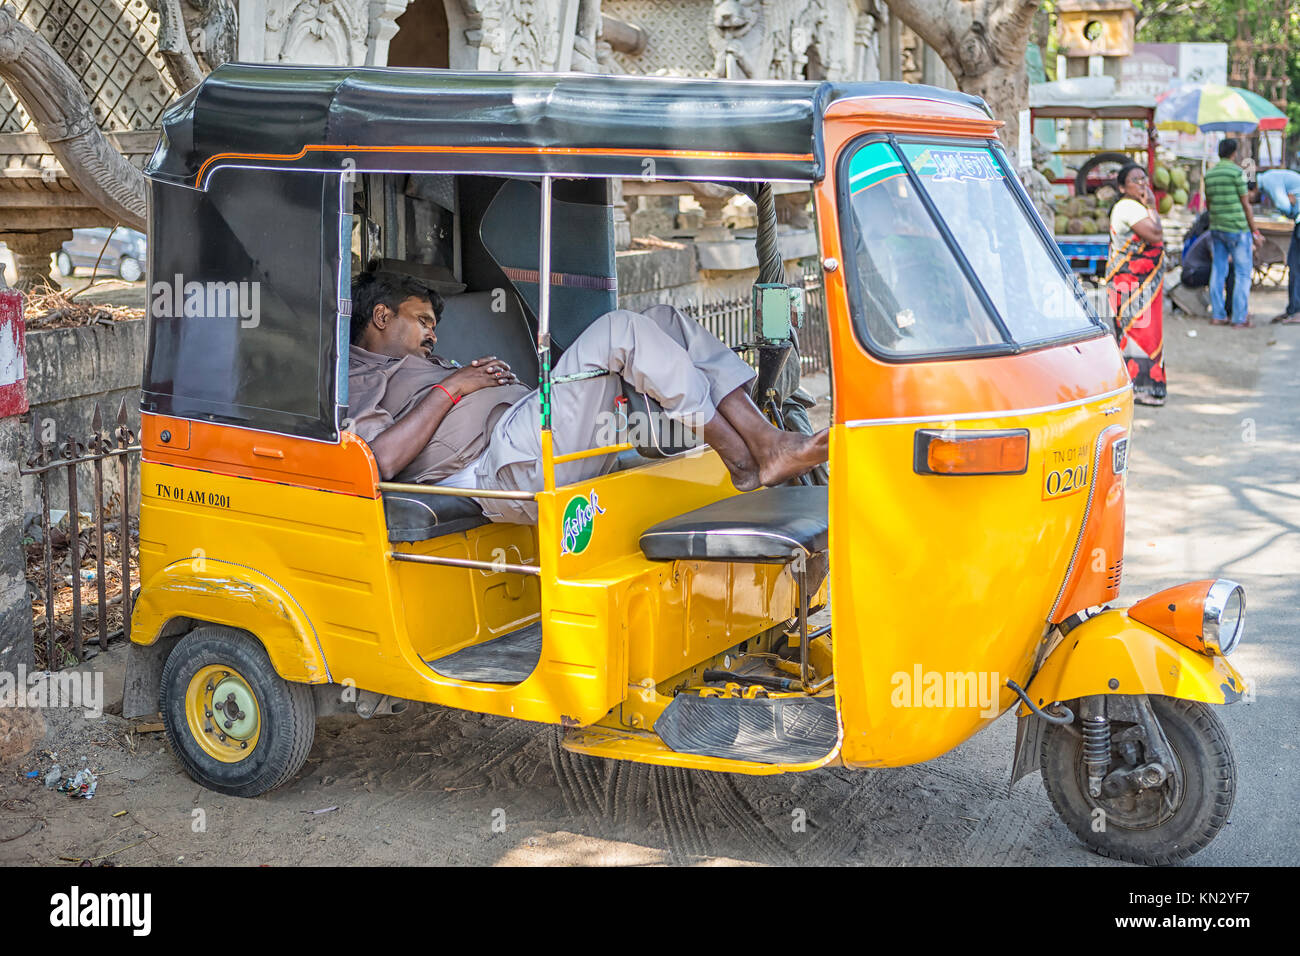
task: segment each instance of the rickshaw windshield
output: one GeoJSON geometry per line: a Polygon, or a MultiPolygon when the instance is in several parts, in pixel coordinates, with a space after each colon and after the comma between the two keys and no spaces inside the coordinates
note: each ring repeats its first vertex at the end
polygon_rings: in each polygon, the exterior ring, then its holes
{"type": "Polygon", "coordinates": [[[1100,328],[1014,192],[1001,159],[988,146],[908,142],[896,146],[880,140],[863,143],[848,158],[844,241],[849,257],[848,274],[856,331],[876,350],[888,356],[910,357],[967,352],[1002,352],[1095,332],[1100,328]]]}

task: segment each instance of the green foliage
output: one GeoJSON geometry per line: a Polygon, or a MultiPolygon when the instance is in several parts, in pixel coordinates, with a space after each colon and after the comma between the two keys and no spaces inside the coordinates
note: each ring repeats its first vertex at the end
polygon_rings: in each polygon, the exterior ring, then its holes
{"type": "MultiPolygon", "coordinates": [[[[1240,33],[1250,41],[1250,55],[1256,57],[1256,70],[1264,74],[1267,60],[1280,60],[1289,81],[1286,93],[1289,122],[1286,133],[1289,138],[1300,134],[1300,7],[1291,0],[1135,0],[1138,11],[1137,41],[1142,42],[1227,42],[1229,46],[1229,73],[1237,71],[1241,65],[1234,59],[1243,53],[1232,44],[1240,33]],[[1268,47],[1280,47],[1287,52],[1279,54],[1268,47]]],[[[1259,89],[1254,91],[1271,99],[1273,91],[1259,89]]]]}

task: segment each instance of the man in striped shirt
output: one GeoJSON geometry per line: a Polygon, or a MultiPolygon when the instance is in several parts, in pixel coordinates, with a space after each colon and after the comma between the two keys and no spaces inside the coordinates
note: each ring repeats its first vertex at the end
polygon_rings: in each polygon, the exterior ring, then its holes
{"type": "Polygon", "coordinates": [[[1233,160],[1238,148],[1238,140],[1226,137],[1219,145],[1220,162],[1206,174],[1203,184],[1209,213],[1213,260],[1209,288],[1211,303],[1211,325],[1229,325],[1224,289],[1230,261],[1234,272],[1234,287],[1232,299],[1231,324],[1235,327],[1251,327],[1248,301],[1252,275],[1252,253],[1262,242],[1262,237],[1255,227],[1251,205],[1252,199],[1258,198],[1258,187],[1246,182],[1244,171],[1233,160]]]}

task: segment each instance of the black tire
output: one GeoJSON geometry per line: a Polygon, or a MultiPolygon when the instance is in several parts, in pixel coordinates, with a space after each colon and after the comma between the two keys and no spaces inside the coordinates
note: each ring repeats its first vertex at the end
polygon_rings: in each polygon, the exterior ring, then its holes
{"type": "Polygon", "coordinates": [[[164,664],[160,689],[160,706],[172,750],[193,779],[211,790],[232,796],[253,797],[282,786],[302,767],[314,739],[315,719],[314,699],[309,685],[287,682],[276,673],[263,646],[244,631],[224,626],[208,625],[195,629],[179,641],[164,664]],[[259,732],[248,754],[234,762],[223,762],[211,755],[195,737],[186,716],[187,692],[191,681],[202,669],[216,665],[229,667],[245,681],[257,703],[259,732]]]}
{"type": "Polygon", "coordinates": [[[1122,166],[1133,161],[1130,155],[1117,152],[1102,152],[1090,158],[1080,166],[1075,178],[1075,195],[1080,196],[1087,195],[1094,191],[1088,187],[1088,175],[1097,167],[1109,163],[1116,163],[1122,166]]]}
{"type": "MultiPolygon", "coordinates": [[[[1235,797],[1236,781],[1235,761],[1228,736],[1209,704],[1151,695],[1150,703],[1183,772],[1183,789],[1172,808],[1153,808],[1157,815],[1125,825],[1114,819],[1121,812],[1105,798],[1093,798],[1088,794],[1081,736],[1055,724],[1045,732],[1039,760],[1046,790],[1060,818],[1081,841],[1099,855],[1143,865],[1168,865],[1185,859],[1208,845],[1227,821],[1235,797]],[[1103,832],[1093,831],[1094,812],[1099,808],[1107,812],[1103,832]]],[[[1141,816],[1152,809],[1124,810],[1141,816]]]]}
{"type": "Polygon", "coordinates": [[[56,268],[60,275],[65,278],[75,276],[76,268],[69,255],[64,251],[60,250],[55,257],[56,268]]]}

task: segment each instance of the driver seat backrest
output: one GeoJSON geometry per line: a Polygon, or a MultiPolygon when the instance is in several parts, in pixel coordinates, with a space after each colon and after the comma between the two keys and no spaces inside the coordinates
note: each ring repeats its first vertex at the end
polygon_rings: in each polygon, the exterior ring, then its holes
{"type": "Polygon", "coordinates": [[[442,316],[436,328],[436,355],[466,364],[479,357],[493,355],[507,362],[523,384],[531,388],[537,386],[539,377],[536,344],[517,295],[511,290],[500,289],[445,296],[442,316]]]}

